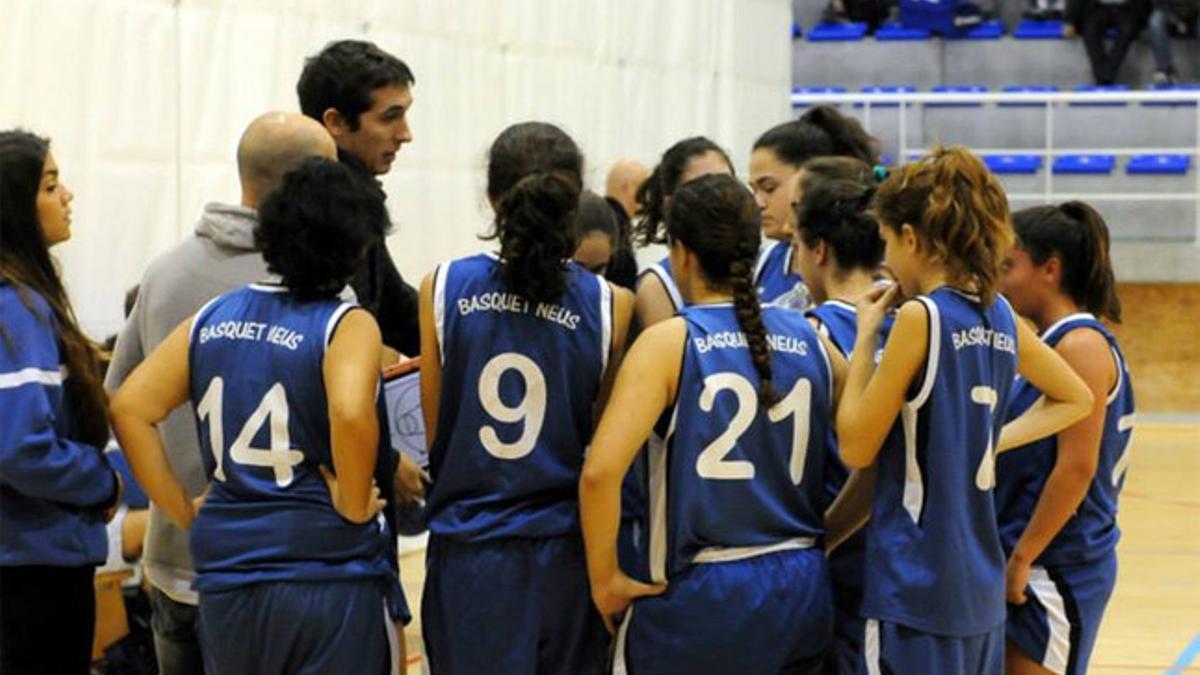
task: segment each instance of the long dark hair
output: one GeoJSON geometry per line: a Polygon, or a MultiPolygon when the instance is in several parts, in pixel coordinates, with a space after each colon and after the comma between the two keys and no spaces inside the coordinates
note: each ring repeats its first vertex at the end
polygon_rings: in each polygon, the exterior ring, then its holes
{"type": "MultiPolygon", "coordinates": [[[[0,243],[0,278],[14,285],[26,306],[40,319],[54,326],[68,372],[64,383],[71,437],[98,447],[107,445],[109,433],[106,411],[107,401],[100,377],[98,352],[95,345],[80,329],[68,297],[50,256],[38,217],[37,202],[43,169],[49,152],[49,141],[23,130],[0,131],[0,243]],[[31,293],[40,296],[50,308],[51,316],[41,316],[31,293]]],[[[5,348],[12,349],[12,337],[0,326],[5,348]]]]}
{"type": "Polygon", "coordinates": [[[663,154],[660,162],[639,188],[635,197],[638,205],[636,215],[635,238],[642,246],[666,242],[665,219],[666,201],[677,189],[690,160],[712,152],[718,153],[729,166],[732,174],[733,166],[728,155],[720,146],[702,135],[678,141],[663,154]]]}
{"type": "Polygon", "coordinates": [[[1110,257],[1108,229],[1104,220],[1094,208],[1082,201],[1070,201],[1057,206],[1046,205],[1027,208],[1013,214],[1013,222],[1017,237],[1017,245],[1029,255],[1034,264],[1042,265],[1051,257],[1058,257],[1062,264],[1061,288],[1077,305],[1098,316],[1106,317],[1118,324],[1121,320],[1121,307],[1110,257]]]}
{"type": "Polygon", "coordinates": [[[559,302],[565,287],[565,260],[572,255],[575,242],[574,219],[582,186],[582,156],[576,144],[564,131],[553,125],[541,122],[525,122],[508,127],[494,140],[489,153],[487,193],[495,208],[494,230],[484,239],[499,239],[501,247],[500,279],[511,292],[539,302],[559,302]]]}
{"type": "Polygon", "coordinates": [[[760,404],[769,408],[781,399],[773,387],[771,359],[759,298],[752,278],[760,240],[761,213],[749,191],[733,177],[728,175],[707,175],[686,183],[675,192],[667,214],[668,235],[696,255],[707,281],[715,287],[732,289],[737,320],[746,338],[752,360],[760,379],[758,392],[760,404]]]}

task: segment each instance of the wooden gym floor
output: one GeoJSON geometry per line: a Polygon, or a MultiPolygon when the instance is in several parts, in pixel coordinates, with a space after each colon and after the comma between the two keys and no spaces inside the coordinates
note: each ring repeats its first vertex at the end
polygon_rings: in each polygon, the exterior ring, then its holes
{"type": "MultiPolygon", "coordinates": [[[[1117,585],[1102,627],[1088,672],[1102,675],[1160,673],[1171,675],[1200,674],[1200,420],[1191,415],[1169,423],[1153,420],[1139,421],[1133,436],[1130,467],[1121,500],[1119,522],[1124,534],[1118,548],[1120,568],[1117,585]]],[[[408,629],[409,674],[422,673],[419,612],[421,584],[424,577],[423,551],[413,550],[402,557],[402,575],[409,603],[416,617],[408,629]]]]}

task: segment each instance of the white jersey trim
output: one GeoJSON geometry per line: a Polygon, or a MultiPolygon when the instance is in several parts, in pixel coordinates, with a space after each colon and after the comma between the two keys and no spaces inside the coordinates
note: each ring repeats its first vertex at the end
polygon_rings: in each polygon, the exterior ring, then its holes
{"type": "Polygon", "coordinates": [[[29,367],[16,371],[0,373],[0,389],[10,389],[33,383],[49,386],[61,386],[66,376],[66,370],[64,366],[57,370],[44,369],[29,367]]]}
{"type": "Polygon", "coordinates": [[[279,285],[273,285],[257,283],[251,283],[247,286],[253,290],[268,293],[285,293],[289,291],[285,286],[279,285]]]}
{"type": "Polygon", "coordinates": [[[665,439],[652,434],[647,442],[648,464],[647,518],[648,522],[648,564],[651,580],[657,583],[664,583],[666,579],[667,537],[667,506],[668,486],[667,445],[674,434],[678,409],[676,403],[665,439]]]}
{"type": "Polygon", "coordinates": [[[629,672],[625,657],[628,633],[635,605],[631,604],[626,611],[618,630],[614,649],[612,675],[625,675],[629,672]]]}
{"type": "Polygon", "coordinates": [[[1035,565],[1031,567],[1028,585],[1046,612],[1049,634],[1045,654],[1041,662],[1042,666],[1058,675],[1065,675],[1069,661],[1071,649],[1071,624],[1066,612],[1064,600],[1057,586],[1044,567],[1035,565]]]}
{"type": "Polygon", "coordinates": [[[205,302],[197,312],[192,315],[192,324],[189,331],[189,346],[194,344],[199,318],[215,303],[223,296],[220,295],[205,302]]]}
{"type": "Polygon", "coordinates": [[[650,273],[657,277],[664,287],[676,311],[679,311],[685,305],[680,291],[672,276],[658,263],[653,263],[646,269],[645,273],[650,273]]]}
{"type": "Polygon", "coordinates": [[[1071,314],[1060,319],[1043,331],[1040,337],[1043,341],[1047,341],[1050,337],[1061,329],[1065,324],[1077,320],[1086,319],[1097,320],[1093,314],[1086,312],[1080,312],[1071,314]]]}
{"type": "Polygon", "coordinates": [[[601,333],[601,348],[602,362],[601,379],[606,375],[612,349],[613,335],[613,308],[612,289],[608,282],[603,277],[595,276],[599,286],[601,333]]]}
{"type": "Polygon", "coordinates": [[[931,298],[921,296],[916,299],[925,305],[929,315],[929,332],[928,347],[922,385],[917,395],[902,406],[901,416],[905,445],[905,481],[902,500],[902,505],[914,523],[919,522],[924,503],[924,485],[917,453],[918,444],[917,431],[919,410],[927,401],[931,393],[937,372],[940,355],[940,314],[936,304],[931,298]]]}
{"type": "Polygon", "coordinates": [[[445,290],[448,273],[452,260],[438,266],[435,271],[433,290],[433,310],[439,358],[440,362],[444,365],[445,351],[445,290]]]}
{"type": "Polygon", "coordinates": [[[879,631],[879,621],[876,619],[867,619],[865,623],[863,648],[864,650],[864,659],[868,675],[881,675],[882,671],[881,664],[881,655],[879,631]]]}
{"type": "Polygon", "coordinates": [[[815,539],[808,537],[801,537],[767,545],[742,547],[708,547],[703,549],[694,556],[693,562],[699,564],[730,562],[747,559],[782,551],[791,550],[802,550],[812,548],[815,544],[815,539]]]}
{"type": "Polygon", "coordinates": [[[324,348],[327,350],[331,342],[336,327],[341,319],[349,310],[353,309],[357,305],[347,302],[343,302],[331,315],[328,320],[326,325],[324,339],[324,348]]]}

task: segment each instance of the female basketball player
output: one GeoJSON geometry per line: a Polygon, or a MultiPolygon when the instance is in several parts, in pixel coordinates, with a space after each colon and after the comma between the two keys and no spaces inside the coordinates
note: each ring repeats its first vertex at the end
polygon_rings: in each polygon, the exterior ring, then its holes
{"type": "MultiPolygon", "coordinates": [[[[638,219],[635,229],[640,246],[666,243],[666,214],[672,195],[678,187],[700,176],[712,174],[733,174],[732,164],[727,154],[712,141],[704,137],[692,137],[675,143],[664,154],[660,162],[637,192],[638,219]]],[[[674,315],[684,305],[680,290],[672,274],[669,258],[664,258],[642,272],[637,285],[635,315],[635,325],[639,331],[674,315]]]]}
{"type": "Polygon", "coordinates": [[[874,141],[855,119],[844,116],[828,106],[817,106],[797,119],[770,128],[755,141],[750,161],[750,185],[763,216],[763,235],[766,239],[756,267],[755,283],[763,300],[801,309],[806,308],[809,302],[799,267],[793,256],[792,242],[793,216],[791,209],[791,186],[798,171],[807,160],[820,156],[844,156],[854,158],[873,166],[875,162],[874,141]]]}
{"type": "MultiPolygon", "coordinates": [[[[848,157],[823,157],[806,161],[792,185],[795,232],[795,261],[817,305],[808,311],[809,321],[845,356],[852,354],[857,330],[854,301],[874,289],[876,272],[882,259],[884,247],[877,223],[868,210],[878,184],[872,166],[848,157]]],[[[831,655],[831,670],[840,673],[854,673],[861,656],[864,623],[860,616],[865,536],[860,532],[834,549],[829,558],[835,605],[834,640],[831,655]]],[[[831,502],[844,487],[850,474],[838,456],[836,439],[831,436],[825,470],[825,495],[831,502]]],[[[884,340],[891,323],[886,320],[879,339],[884,340]]],[[[831,534],[840,528],[834,523],[828,523],[831,534]]]]}
{"type": "Polygon", "coordinates": [[[256,239],[270,270],[281,277],[283,284],[252,284],[216,298],[180,326],[130,375],[111,403],[113,426],[137,478],[156,505],[181,528],[190,530],[191,551],[196,564],[202,649],[207,672],[250,675],[263,672],[382,673],[404,663],[390,617],[407,618],[397,578],[394,537],[377,515],[383,504],[372,485],[373,475],[390,477],[395,461],[390,447],[380,451],[379,388],[380,331],[371,314],[336,297],[354,273],[385,218],[381,193],[341,164],[313,158],[285,177],[282,186],[262,203],[256,239]],[[169,466],[155,424],[190,398],[195,407],[202,453],[213,481],[198,513],[169,466]]]}
{"type": "Polygon", "coordinates": [[[1002,261],[1012,237],[1004,192],[980,160],[961,147],[942,148],[898,171],[884,182],[874,200],[888,265],[899,283],[874,291],[857,303],[858,329],[845,390],[837,415],[838,443],[844,463],[856,469],[878,463],[875,495],[868,529],[863,615],[867,618],[863,653],[868,672],[932,673],[951,672],[999,674],[1003,670],[1004,566],[992,499],[995,451],[1021,445],[1059,430],[1087,415],[1092,397],[1079,377],[1025,325],[1016,320],[1008,302],[994,294],[1002,261]],[[1045,394],[1046,402],[999,430],[1008,408],[1009,388],[1017,371],[1045,394]],[[885,312],[903,295],[912,298],[900,307],[877,369],[873,361],[885,312]]]}
{"type": "MultiPolygon", "coordinates": [[[[1004,454],[998,460],[995,498],[1002,544],[1008,557],[1007,671],[1014,675],[1042,673],[1084,674],[1105,608],[1116,580],[1117,502],[1128,461],[1126,451],[1134,420],[1134,397],[1127,366],[1113,335],[1097,318],[1120,321],[1120,306],[1108,251],[1108,230],[1101,216],[1086,203],[1070,202],[1057,206],[1034,207],[1013,214],[1017,240],[1006,261],[1002,289],[1017,311],[1036,323],[1042,340],[1056,351],[1085,380],[1095,399],[1089,416],[1058,434],[1004,454]]],[[[1016,380],[1009,416],[1020,414],[1035,403],[1040,394],[1024,379],[1016,380]]]]}
{"type": "Polygon", "coordinates": [[[600,673],[604,669],[608,640],[601,620],[588,603],[586,566],[579,526],[577,486],[596,407],[622,349],[632,310],[633,296],[568,260],[574,245],[573,220],[581,187],[582,158],[575,142],[561,130],[546,123],[528,122],[508,127],[494,142],[489,153],[487,193],[494,209],[498,254],[481,254],[442,264],[423,281],[421,295],[422,368],[421,391],[434,482],[428,503],[430,536],[422,614],[425,641],[432,673],[600,673]]]}
{"type": "Polygon", "coordinates": [[[750,193],[730,175],[712,175],[693,180],[677,189],[667,214],[671,264],[687,304],[678,315],[646,330],[632,348],[588,454],[580,489],[592,598],[611,630],[613,617],[628,608],[618,639],[617,658],[637,673],[746,673],[817,672],[831,636],[832,606],[826,561],[817,541],[822,535],[822,472],[834,397],[834,372],[822,340],[799,312],[760,306],[751,276],[759,239],[760,216],[750,193]],[[651,576],[657,587],[635,582],[618,565],[616,547],[622,477],[654,428],[664,441],[649,446],[651,576]]]}

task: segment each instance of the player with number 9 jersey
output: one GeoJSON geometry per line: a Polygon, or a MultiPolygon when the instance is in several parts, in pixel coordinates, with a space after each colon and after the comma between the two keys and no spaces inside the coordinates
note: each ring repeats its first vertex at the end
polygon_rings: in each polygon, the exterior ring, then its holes
{"type": "Polygon", "coordinates": [[[573,220],[582,184],[582,158],[573,140],[553,125],[531,122],[510,126],[495,140],[489,154],[488,192],[495,210],[499,254],[485,253],[443,263],[423,281],[421,292],[422,404],[430,445],[429,542],[421,621],[432,674],[567,672],[585,674],[603,672],[608,643],[602,623],[589,604],[578,512],[577,487],[597,405],[613,362],[619,355],[632,312],[632,294],[590,273],[569,258],[574,248],[573,220]]]}

